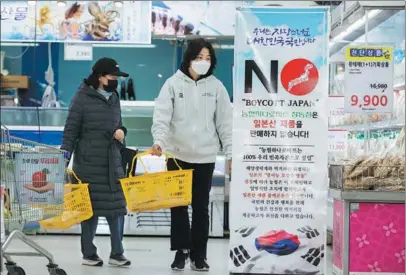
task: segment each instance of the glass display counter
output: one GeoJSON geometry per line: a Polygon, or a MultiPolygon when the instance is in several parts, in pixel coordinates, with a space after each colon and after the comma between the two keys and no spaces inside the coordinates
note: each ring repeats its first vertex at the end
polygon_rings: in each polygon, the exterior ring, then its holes
{"type": "MultiPolygon", "coordinates": [[[[58,146],[61,145],[63,128],[68,114],[68,108],[62,108],[9,107],[1,107],[1,123],[7,127],[10,131],[11,135],[41,143],[58,146]]],[[[153,102],[128,102],[124,101],[122,104],[122,112],[123,124],[128,130],[128,135],[126,140],[127,146],[135,148],[142,148],[151,146],[152,142],[151,130],[153,109],[153,102]]]]}

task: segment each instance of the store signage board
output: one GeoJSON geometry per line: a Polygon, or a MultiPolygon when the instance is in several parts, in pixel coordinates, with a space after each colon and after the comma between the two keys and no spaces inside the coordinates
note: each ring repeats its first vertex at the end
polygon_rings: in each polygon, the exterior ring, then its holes
{"type": "Polygon", "coordinates": [[[65,162],[62,154],[44,153],[40,154],[36,153],[26,153],[20,152],[15,155],[15,167],[16,183],[17,181],[15,193],[19,195],[20,203],[25,204],[61,204],[63,201],[63,186],[65,178],[65,162]],[[45,188],[46,192],[43,192],[45,188]]]}
{"type": "Polygon", "coordinates": [[[123,2],[121,7],[115,4],[114,1],[67,1],[65,6],[58,5],[57,1],[36,1],[36,6],[28,5],[28,1],[1,1],[1,42],[58,42],[81,43],[124,43],[151,44],[151,1],[121,1],[123,2]]]}
{"type": "Polygon", "coordinates": [[[230,259],[229,264],[230,274],[326,274],[325,265],[325,235],[328,188],[327,180],[328,142],[328,83],[329,68],[328,64],[329,22],[328,8],[298,8],[244,7],[237,11],[235,46],[234,96],[233,157],[232,182],[230,186],[230,259]]]}
{"type": "Polygon", "coordinates": [[[92,61],[93,59],[93,46],[90,44],[77,44],[65,43],[64,46],[64,60],[71,61],[92,61]]]}
{"type": "Polygon", "coordinates": [[[196,35],[209,36],[234,36],[235,32],[235,16],[237,7],[254,5],[256,1],[152,1],[152,6],[151,27],[153,35],[178,36],[196,35]]]}
{"type": "Polygon", "coordinates": [[[346,48],[345,77],[345,105],[344,109],[345,113],[391,113],[393,109],[393,77],[394,73],[393,52],[393,48],[384,46],[379,47],[375,46],[350,46],[346,48]]]}

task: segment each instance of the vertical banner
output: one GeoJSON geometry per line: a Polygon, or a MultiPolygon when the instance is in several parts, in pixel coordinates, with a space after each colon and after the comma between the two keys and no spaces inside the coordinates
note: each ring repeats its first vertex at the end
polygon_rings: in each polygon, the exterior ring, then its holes
{"type": "Polygon", "coordinates": [[[233,149],[233,171],[230,195],[230,274],[304,274],[325,275],[325,234],[328,190],[327,181],[328,143],[328,46],[329,32],[327,8],[256,8],[240,8],[237,13],[235,44],[235,71],[233,149]]]}

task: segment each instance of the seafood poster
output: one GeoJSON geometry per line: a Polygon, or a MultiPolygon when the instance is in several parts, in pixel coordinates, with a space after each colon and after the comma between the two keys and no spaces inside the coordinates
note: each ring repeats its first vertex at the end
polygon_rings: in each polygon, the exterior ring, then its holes
{"type": "Polygon", "coordinates": [[[56,1],[36,1],[36,6],[29,5],[27,1],[2,1],[1,6],[1,41],[36,42],[46,41],[49,42],[72,42],[76,43],[87,42],[97,43],[98,42],[107,42],[147,44],[151,43],[151,1],[123,1],[122,6],[118,6],[112,1],[67,1],[65,6],[58,5],[56,1]]]}
{"type": "Polygon", "coordinates": [[[296,8],[244,7],[237,12],[235,44],[234,91],[233,159],[232,180],[230,187],[230,239],[229,266],[230,274],[292,275],[297,274],[328,275],[325,270],[326,248],[325,249],[328,187],[327,178],[328,148],[328,116],[327,111],[329,68],[328,69],[329,17],[328,8],[296,8]]]}
{"type": "Polygon", "coordinates": [[[65,174],[65,162],[62,154],[48,153],[16,153],[15,158],[15,173],[16,181],[15,196],[21,199],[20,203],[25,204],[60,204],[63,202],[63,198],[65,174]]]}

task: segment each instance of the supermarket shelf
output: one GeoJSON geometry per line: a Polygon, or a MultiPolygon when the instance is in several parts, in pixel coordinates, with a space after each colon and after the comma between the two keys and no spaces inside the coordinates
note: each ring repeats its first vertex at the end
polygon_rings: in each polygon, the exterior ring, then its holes
{"type": "Polygon", "coordinates": [[[388,130],[400,130],[405,126],[405,122],[397,121],[377,121],[379,122],[374,122],[361,124],[345,125],[341,125],[329,126],[329,129],[333,129],[331,130],[337,129],[350,131],[354,131],[361,132],[367,130],[373,131],[388,130]]]}
{"type": "Polygon", "coordinates": [[[390,202],[405,203],[405,192],[401,191],[392,192],[378,191],[364,191],[360,190],[352,191],[344,191],[336,189],[330,189],[330,194],[334,199],[351,201],[354,202],[390,202]]]}

